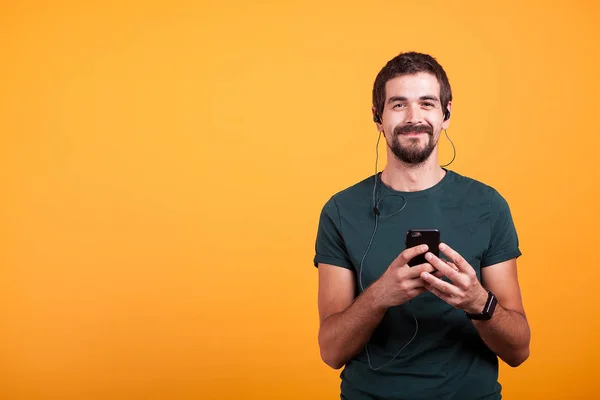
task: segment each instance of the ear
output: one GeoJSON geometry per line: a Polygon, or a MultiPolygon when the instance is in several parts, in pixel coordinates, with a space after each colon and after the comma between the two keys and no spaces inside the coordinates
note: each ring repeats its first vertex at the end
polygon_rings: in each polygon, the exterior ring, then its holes
{"type": "Polygon", "coordinates": [[[376,117],[377,115],[375,107],[373,105],[372,110],[373,121],[375,122],[375,123],[379,132],[382,132],[382,127],[381,122],[378,122],[376,117]]]}
{"type": "MultiPolygon", "coordinates": [[[[451,117],[450,115],[450,118],[442,122],[442,128],[446,130],[449,127],[450,123],[451,117]]],[[[452,112],[452,103],[451,100],[448,104],[447,109],[450,113],[451,114],[452,112]]]]}

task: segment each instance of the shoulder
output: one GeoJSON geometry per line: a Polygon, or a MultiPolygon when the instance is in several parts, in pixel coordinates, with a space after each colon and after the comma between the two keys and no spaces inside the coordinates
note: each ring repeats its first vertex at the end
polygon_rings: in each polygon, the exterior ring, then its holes
{"type": "Polygon", "coordinates": [[[506,200],[500,192],[494,187],[482,181],[457,172],[452,171],[453,177],[453,183],[450,190],[457,191],[466,197],[489,203],[492,208],[500,206],[501,207],[507,204],[506,200]]]}
{"type": "Polygon", "coordinates": [[[361,205],[368,201],[372,200],[373,190],[375,182],[375,175],[372,175],[348,186],[333,192],[329,197],[325,204],[325,208],[332,207],[343,208],[352,207],[356,205],[361,205]]]}

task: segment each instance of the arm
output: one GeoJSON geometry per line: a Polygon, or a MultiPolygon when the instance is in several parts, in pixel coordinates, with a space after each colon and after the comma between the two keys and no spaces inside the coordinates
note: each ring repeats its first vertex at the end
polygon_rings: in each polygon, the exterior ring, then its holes
{"type": "MultiPolygon", "coordinates": [[[[472,321],[486,345],[510,366],[515,367],[523,363],[529,356],[530,331],[523,307],[516,271],[516,260],[513,259],[483,268],[482,273],[482,280],[485,286],[496,295],[498,303],[492,318],[487,321],[472,321]]],[[[426,256],[429,262],[445,275],[453,283],[449,283],[425,273],[421,275],[427,283],[426,287],[437,296],[453,306],[469,313],[476,313],[481,312],[487,299],[487,291],[477,278],[474,270],[462,256],[445,244],[441,244],[440,248],[453,262],[449,265],[429,252],[426,256]]]]}
{"type": "Polygon", "coordinates": [[[363,347],[368,341],[372,333],[383,317],[386,310],[378,301],[376,286],[371,285],[366,291],[355,299],[355,279],[353,271],[332,265],[319,264],[319,279],[318,302],[320,325],[318,340],[323,361],[332,368],[339,369],[360,352],[363,347]]]}
{"type": "Polygon", "coordinates": [[[353,270],[322,263],[318,264],[319,274],[318,305],[320,317],[319,344],[322,358],[325,363],[335,369],[340,368],[357,355],[369,340],[374,330],[382,319],[388,307],[399,305],[426,291],[424,281],[419,277],[422,272],[438,274],[429,263],[410,267],[406,264],[412,258],[427,251],[426,245],[406,249],[391,263],[383,274],[359,296],[355,298],[356,279],[353,270]]]}
{"type": "Polygon", "coordinates": [[[325,363],[335,369],[339,369],[359,353],[369,340],[373,332],[382,319],[388,307],[401,304],[426,291],[424,287],[425,283],[420,277],[421,272],[435,272],[429,263],[410,268],[407,263],[410,259],[428,250],[426,245],[406,249],[393,260],[381,277],[374,282],[358,297],[356,291],[356,277],[341,231],[339,211],[335,201],[332,197],[324,207],[321,213],[316,245],[315,265],[318,269],[318,305],[320,324],[318,338],[321,356],[325,363]]]}
{"type": "Polygon", "coordinates": [[[373,284],[357,297],[356,288],[356,277],[342,236],[339,212],[335,199],[331,198],[325,205],[321,213],[317,235],[315,265],[318,269],[318,307],[320,323],[318,337],[318,342],[322,359],[326,364],[335,369],[339,369],[359,353],[368,341],[374,330],[383,317],[386,309],[377,302],[379,297],[376,292],[377,284],[373,284]]]}
{"type": "MultiPolygon", "coordinates": [[[[523,306],[521,293],[518,280],[516,259],[512,259],[507,261],[483,268],[481,273],[483,287],[490,290],[496,296],[498,303],[491,320],[485,321],[472,321],[486,345],[511,367],[517,367],[529,357],[530,329],[523,306]]],[[[475,309],[468,312],[480,312],[483,308],[488,295],[485,291],[476,304],[475,309]]]]}

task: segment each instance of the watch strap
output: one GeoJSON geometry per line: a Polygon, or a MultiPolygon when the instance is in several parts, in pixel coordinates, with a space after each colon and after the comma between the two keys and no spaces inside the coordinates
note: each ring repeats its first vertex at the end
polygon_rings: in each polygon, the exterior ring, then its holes
{"type": "Polygon", "coordinates": [[[473,320],[488,320],[492,318],[495,309],[497,304],[497,300],[494,294],[489,290],[487,290],[488,294],[488,297],[483,309],[482,312],[473,314],[465,312],[467,317],[473,320]]]}

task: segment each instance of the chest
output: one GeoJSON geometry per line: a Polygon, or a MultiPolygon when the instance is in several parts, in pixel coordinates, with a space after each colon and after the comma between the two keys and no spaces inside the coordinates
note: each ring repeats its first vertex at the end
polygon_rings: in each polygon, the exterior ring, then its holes
{"type": "MultiPolygon", "coordinates": [[[[367,287],[383,273],[394,259],[405,249],[406,232],[410,229],[419,228],[434,228],[440,231],[441,240],[462,255],[475,270],[481,280],[480,269],[481,258],[489,245],[490,235],[489,207],[487,203],[458,199],[454,201],[437,202],[424,199],[420,201],[408,202],[401,211],[388,218],[384,218],[399,209],[397,204],[391,204],[381,208],[382,216],[377,219],[377,228],[374,214],[362,220],[354,220],[343,227],[344,241],[358,277],[362,280],[363,287],[367,287]]],[[[439,254],[444,258],[445,254],[439,254]]]]}

